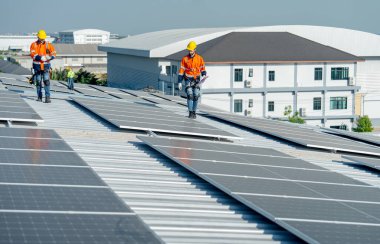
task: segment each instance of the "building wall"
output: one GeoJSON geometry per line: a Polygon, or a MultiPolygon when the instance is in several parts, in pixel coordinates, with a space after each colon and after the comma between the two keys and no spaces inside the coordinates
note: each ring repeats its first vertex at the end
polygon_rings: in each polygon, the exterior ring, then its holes
{"type": "Polygon", "coordinates": [[[284,115],[285,107],[290,105],[293,109],[293,100],[294,98],[292,93],[290,92],[270,92],[272,93],[267,93],[266,97],[265,110],[265,117],[284,117],[284,115]],[[270,101],[274,102],[274,111],[268,111],[268,105],[270,101]]]}
{"type": "Polygon", "coordinates": [[[135,89],[140,89],[148,87],[146,86],[158,87],[158,80],[161,70],[158,63],[158,59],[153,59],[134,56],[117,54],[112,53],[108,53],[107,63],[108,77],[109,86],[115,87],[135,89]]]}
{"type": "Polygon", "coordinates": [[[349,91],[342,91],[340,92],[327,92],[326,95],[326,99],[325,104],[326,108],[326,112],[325,112],[327,116],[346,115],[352,115],[353,113],[353,96],[351,92],[349,91]],[[330,103],[331,97],[347,97],[347,109],[330,109],[330,103]]]}
{"type": "MultiPolygon", "coordinates": [[[[0,50],[4,50],[4,51],[12,49],[20,49],[25,52],[29,52],[30,50],[30,45],[37,40],[37,37],[33,35],[34,36],[1,36],[0,34],[0,50]]],[[[55,38],[47,37],[46,41],[50,42],[53,42],[55,38]]]]}
{"type": "Polygon", "coordinates": [[[272,64],[268,64],[267,67],[267,73],[266,77],[267,85],[268,88],[273,87],[294,87],[294,76],[295,78],[294,71],[294,64],[276,64],[278,65],[272,64]],[[273,81],[269,81],[269,72],[271,71],[275,71],[275,80],[273,81]]]}
{"type": "Polygon", "coordinates": [[[314,78],[314,74],[315,68],[322,68],[322,79],[323,77],[323,73],[327,71],[324,70],[324,64],[322,63],[315,63],[311,64],[301,64],[297,65],[297,82],[299,87],[308,87],[319,86],[323,86],[323,79],[321,80],[315,80],[314,78]]]}
{"type": "Polygon", "coordinates": [[[321,91],[316,91],[318,92],[299,92],[297,93],[298,113],[300,108],[305,108],[306,117],[307,116],[322,116],[323,114],[323,109],[322,107],[324,102],[323,99],[323,95],[321,91]],[[314,106],[313,99],[317,97],[320,97],[321,99],[321,110],[314,110],[314,106]]]}
{"type": "Polygon", "coordinates": [[[326,121],[325,126],[326,128],[330,128],[332,126],[339,126],[346,125],[348,130],[351,130],[352,128],[352,121],[351,123],[350,119],[331,119],[326,121]]]}
{"type": "Polygon", "coordinates": [[[202,94],[201,97],[201,104],[205,104],[209,106],[215,107],[222,110],[229,112],[230,112],[230,99],[231,99],[229,95],[225,93],[226,94],[202,94]]]}
{"type": "Polygon", "coordinates": [[[326,66],[327,68],[326,79],[326,85],[329,86],[347,86],[348,84],[348,83],[347,79],[341,80],[332,80],[331,77],[331,68],[338,67],[348,67],[349,69],[349,76],[352,77],[355,75],[354,70],[355,70],[354,65],[355,64],[345,63],[347,64],[341,63],[335,63],[331,64],[327,64],[326,66]]]}

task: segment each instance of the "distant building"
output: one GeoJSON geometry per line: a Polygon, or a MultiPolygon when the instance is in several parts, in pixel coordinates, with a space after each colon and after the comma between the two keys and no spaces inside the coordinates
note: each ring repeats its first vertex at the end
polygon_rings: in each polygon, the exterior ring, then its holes
{"type": "MultiPolygon", "coordinates": [[[[52,67],[58,69],[63,69],[69,66],[76,70],[83,68],[90,72],[97,73],[107,73],[107,54],[104,52],[98,50],[98,45],[92,44],[85,44],[81,45],[73,44],[54,44],[57,54],[57,58],[52,61],[52,67]]],[[[32,60],[29,56],[26,55],[22,56],[18,56],[12,57],[12,61],[17,61],[22,66],[29,69],[32,67],[32,60]]]]}
{"type": "Polygon", "coordinates": [[[110,39],[110,32],[105,31],[96,29],[83,29],[81,30],[68,30],[59,32],[59,43],[72,44],[104,44],[109,43],[110,39]]]}
{"type": "MultiPolygon", "coordinates": [[[[37,40],[37,39],[36,35],[0,35],[0,50],[5,51],[11,50],[12,51],[20,51],[29,52],[31,43],[37,40]]],[[[47,39],[48,42],[53,42],[55,38],[48,36],[47,39]]]]}
{"type": "Polygon", "coordinates": [[[379,110],[373,108],[380,106],[380,102],[367,102],[359,92],[370,86],[372,90],[367,89],[366,97],[376,96],[377,87],[380,82],[380,54],[380,37],[374,34],[338,28],[311,26],[275,26],[273,27],[182,29],[153,32],[129,37],[99,47],[99,49],[108,53],[108,81],[110,86],[125,87],[136,89],[152,86],[162,90],[172,86],[176,83],[180,58],[187,52],[183,51],[190,40],[194,40],[199,44],[198,50],[204,57],[210,77],[203,86],[203,103],[232,112],[257,117],[283,117],[284,107],[290,105],[293,111],[298,111],[308,124],[337,128],[341,127],[350,129],[357,115],[369,114],[371,118],[380,118],[379,110]]]}

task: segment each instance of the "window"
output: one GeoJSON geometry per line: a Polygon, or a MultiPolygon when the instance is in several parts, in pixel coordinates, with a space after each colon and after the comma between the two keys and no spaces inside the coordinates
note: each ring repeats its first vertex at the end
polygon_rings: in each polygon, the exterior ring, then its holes
{"type": "Polygon", "coordinates": [[[170,76],[171,74],[171,66],[166,66],[166,75],[170,76]]]}
{"type": "Polygon", "coordinates": [[[336,125],[330,126],[330,128],[343,130],[347,130],[347,125],[343,124],[341,125],[336,125]]]}
{"type": "Polygon", "coordinates": [[[314,98],[313,99],[313,110],[321,110],[321,97],[316,97],[314,98]]]}
{"type": "Polygon", "coordinates": [[[78,61],[78,58],[72,58],[72,61],[78,61]]]}
{"type": "Polygon", "coordinates": [[[251,108],[253,107],[253,99],[249,99],[248,107],[251,108]]]}
{"type": "Polygon", "coordinates": [[[269,101],[268,104],[268,112],[273,112],[274,110],[274,101],[269,101]]]}
{"type": "Polygon", "coordinates": [[[269,81],[275,81],[275,71],[269,71],[269,75],[268,78],[269,76],[269,81]]]}
{"type": "Polygon", "coordinates": [[[177,66],[176,65],[172,65],[172,74],[175,75],[177,74],[177,66]]]}
{"type": "Polygon", "coordinates": [[[235,69],[234,72],[234,81],[237,82],[242,82],[243,80],[243,69],[235,69]]]}
{"type": "Polygon", "coordinates": [[[314,80],[322,80],[322,68],[315,68],[314,71],[314,80]]]}
{"type": "Polygon", "coordinates": [[[343,109],[347,109],[347,97],[331,97],[330,100],[330,109],[332,110],[343,109]]]}
{"type": "Polygon", "coordinates": [[[242,109],[242,105],[243,103],[242,99],[236,99],[238,100],[234,100],[234,111],[235,113],[239,113],[243,111],[242,109]]]}
{"type": "Polygon", "coordinates": [[[249,71],[248,77],[253,77],[253,68],[250,68],[249,71]]]}
{"type": "Polygon", "coordinates": [[[343,80],[348,79],[349,73],[349,68],[347,67],[334,67],[336,68],[331,68],[331,80],[343,80]]]}

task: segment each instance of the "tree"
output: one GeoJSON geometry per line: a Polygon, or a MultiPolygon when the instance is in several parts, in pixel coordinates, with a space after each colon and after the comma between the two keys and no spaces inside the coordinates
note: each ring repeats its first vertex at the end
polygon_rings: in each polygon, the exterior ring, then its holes
{"type": "Polygon", "coordinates": [[[288,116],[288,121],[292,123],[296,123],[303,124],[305,123],[304,119],[303,119],[300,117],[298,112],[295,112],[291,117],[290,115],[292,112],[292,107],[289,105],[284,108],[284,115],[287,116],[288,116]]]}
{"type": "Polygon", "coordinates": [[[367,115],[363,116],[359,116],[359,117],[356,122],[356,128],[353,128],[353,131],[358,132],[372,132],[374,128],[372,127],[372,123],[370,119],[367,115]]]}

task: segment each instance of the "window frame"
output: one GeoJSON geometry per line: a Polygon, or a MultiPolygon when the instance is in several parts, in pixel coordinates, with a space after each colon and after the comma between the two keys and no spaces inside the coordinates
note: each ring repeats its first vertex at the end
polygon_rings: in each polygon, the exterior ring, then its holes
{"type": "Polygon", "coordinates": [[[234,99],[234,113],[242,113],[243,111],[243,100],[241,99],[234,99]],[[237,111],[240,109],[241,111],[237,111]],[[237,107],[238,105],[239,107],[237,107]],[[240,108],[238,109],[236,108],[240,108]]]}
{"type": "Polygon", "coordinates": [[[275,71],[274,70],[270,70],[269,72],[268,70],[268,81],[275,81],[275,71]]]}
{"type": "Polygon", "coordinates": [[[314,97],[313,100],[313,110],[316,111],[320,111],[322,108],[322,98],[320,97],[314,97]],[[318,99],[319,101],[319,106],[317,106],[318,104],[318,99]]]}
{"type": "Polygon", "coordinates": [[[349,77],[349,67],[331,67],[331,80],[347,80],[349,77]]]}
{"type": "Polygon", "coordinates": [[[315,67],[314,70],[314,80],[323,80],[323,68],[319,67],[315,67]]]}
{"type": "Polygon", "coordinates": [[[234,82],[243,82],[243,68],[235,68],[234,71],[234,82]],[[241,80],[237,79],[240,78],[241,78],[241,80]]]}
{"type": "Polygon", "coordinates": [[[273,101],[268,101],[268,109],[267,107],[268,112],[274,112],[275,110],[275,102],[273,101]]]}
{"type": "Polygon", "coordinates": [[[330,97],[330,110],[343,110],[347,109],[348,106],[347,101],[348,100],[347,97],[330,97]]]}

